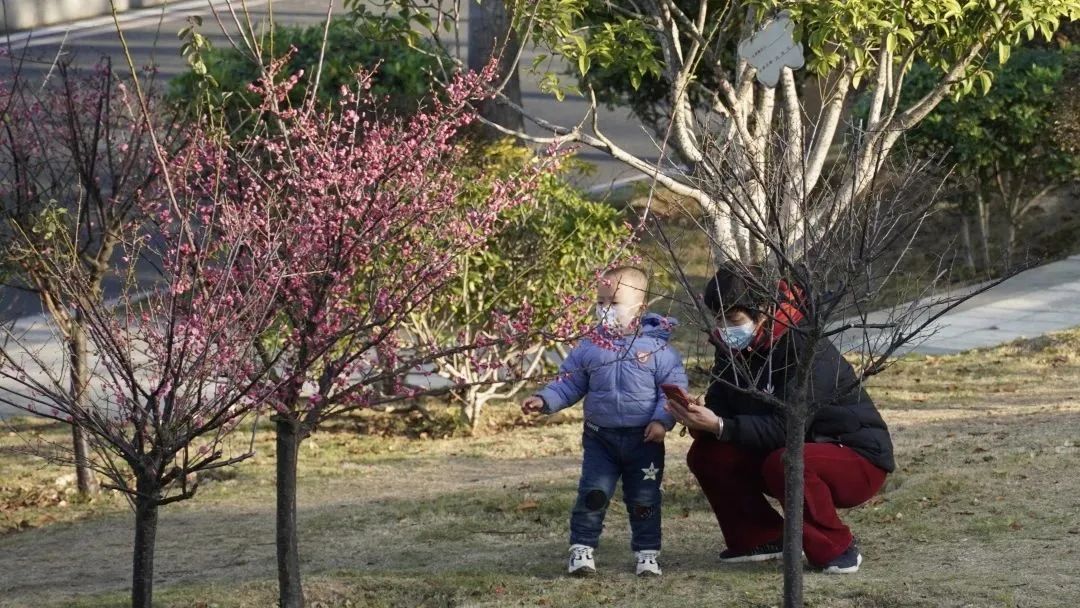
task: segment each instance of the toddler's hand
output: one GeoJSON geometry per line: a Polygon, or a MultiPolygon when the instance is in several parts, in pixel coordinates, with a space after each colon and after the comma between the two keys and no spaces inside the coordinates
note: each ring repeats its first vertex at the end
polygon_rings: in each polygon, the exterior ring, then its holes
{"type": "Polygon", "coordinates": [[[652,421],[646,428],[644,437],[646,442],[663,443],[666,434],[666,430],[662,423],[658,421],[652,421]]]}
{"type": "Polygon", "coordinates": [[[523,413],[528,414],[540,412],[543,409],[544,403],[543,399],[535,395],[527,398],[522,402],[521,407],[523,413]]]}

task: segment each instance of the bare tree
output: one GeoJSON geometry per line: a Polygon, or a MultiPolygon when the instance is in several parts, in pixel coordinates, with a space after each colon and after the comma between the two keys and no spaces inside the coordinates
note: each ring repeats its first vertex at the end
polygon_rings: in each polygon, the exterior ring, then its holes
{"type": "MultiPolygon", "coordinates": [[[[928,180],[928,163],[898,166],[878,158],[850,157],[822,181],[834,187],[799,190],[790,189],[808,169],[799,142],[773,137],[755,171],[743,172],[747,159],[730,156],[744,153],[719,141],[702,147],[716,167],[727,167],[718,176],[692,181],[694,188],[731,202],[729,220],[761,243],[765,251],[761,265],[740,266],[765,317],[766,336],[781,324],[793,338],[769,345],[755,355],[771,361],[778,354],[787,365],[783,387],[773,381],[778,371],[771,366],[751,364],[751,356],[727,350],[717,338],[713,340],[719,352],[713,378],[780,413],[785,421],[784,552],[784,605],[789,608],[802,606],[802,544],[804,489],[804,442],[819,412],[862,387],[865,380],[887,368],[895,359],[934,331],[936,322],[948,311],[1015,274],[1015,270],[975,289],[956,291],[951,286],[952,269],[963,260],[951,241],[940,241],[929,263],[922,263],[927,251],[914,255],[915,242],[935,212],[941,180],[928,180]],[[849,359],[854,368],[854,380],[843,386],[825,387],[814,377],[813,362],[831,352],[849,359]],[[876,168],[864,197],[845,199],[836,189],[851,187],[844,175],[865,162],[876,168]],[[829,218],[824,224],[810,221],[812,215],[829,218]]],[[[666,266],[681,286],[677,297],[703,332],[711,334],[719,322],[703,307],[698,288],[690,283],[670,235],[657,223],[649,227],[667,252],[666,266]]],[[[709,214],[690,204],[686,210],[701,232],[716,237],[708,224],[709,214]]],[[[727,250],[731,243],[712,241],[726,259],[739,259],[738,252],[727,250]]],[[[798,112],[798,106],[791,104],[783,112],[798,112]]],[[[862,137],[864,133],[855,130],[850,137],[862,137]]]]}

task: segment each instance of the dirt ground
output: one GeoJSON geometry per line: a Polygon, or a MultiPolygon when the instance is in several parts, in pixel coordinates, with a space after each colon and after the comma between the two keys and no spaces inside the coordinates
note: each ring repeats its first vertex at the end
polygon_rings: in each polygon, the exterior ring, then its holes
{"type": "MultiPolygon", "coordinates": [[[[411,440],[356,436],[344,428],[316,435],[303,450],[300,516],[302,558],[308,599],[316,606],[778,606],[782,579],[778,565],[722,566],[715,555],[723,546],[715,521],[684,465],[689,438],[669,434],[664,507],[664,578],[642,582],[632,576],[625,508],[614,502],[598,557],[600,575],[584,581],[562,577],[568,512],[577,480],[579,424],[570,416],[565,422],[472,439],[411,440]]],[[[873,391],[894,434],[899,467],[877,498],[845,515],[861,542],[867,560],[859,574],[842,578],[807,573],[807,605],[822,607],[1080,607],[1080,479],[1075,470],[1080,451],[1080,334],[1073,332],[1047,340],[954,357],[912,359],[875,381],[873,391]]],[[[108,497],[89,505],[60,498],[22,506],[10,497],[35,480],[62,479],[64,472],[8,451],[0,452],[0,502],[8,531],[0,534],[0,606],[123,606],[130,575],[131,515],[122,501],[108,497]]],[[[162,509],[156,564],[157,597],[161,606],[272,606],[275,598],[272,466],[269,433],[259,433],[257,458],[205,482],[196,499],[162,509]]],[[[16,446],[29,433],[47,436],[59,430],[28,424],[0,440],[0,446],[16,446]]]]}

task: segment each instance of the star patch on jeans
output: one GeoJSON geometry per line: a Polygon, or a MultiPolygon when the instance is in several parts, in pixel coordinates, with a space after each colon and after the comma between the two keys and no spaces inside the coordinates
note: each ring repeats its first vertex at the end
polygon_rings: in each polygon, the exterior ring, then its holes
{"type": "Polygon", "coordinates": [[[657,480],[657,476],[661,471],[661,469],[656,468],[654,463],[651,462],[649,467],[641,469],[644,474],[644,480],[657,480]]]}

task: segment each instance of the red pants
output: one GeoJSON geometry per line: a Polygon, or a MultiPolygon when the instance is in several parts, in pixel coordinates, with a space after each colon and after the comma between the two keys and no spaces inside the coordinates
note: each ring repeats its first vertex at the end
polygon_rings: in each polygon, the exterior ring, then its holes
{"type": "MultiPolygon", "coordinates": [[[[736,552],[746,551],[765,543],[783,538],[783,519],[765,498],[765,493],[784,502],[783,449],[767,452],[750,450],[731,443],[702,438],[694,440],[687,457],[689,468],[698,480],[716,516],[728,548],[736,552]]],[[[805,500],[803,542],[805,554],[812,565],[824,565],[844,552],[853,540],[850,530],[839,518],[836,509],[854,507],[870,499],[883,485],[886,473],[850,448],[828,443],[808,443],[805,447],[805,500]]]]}

